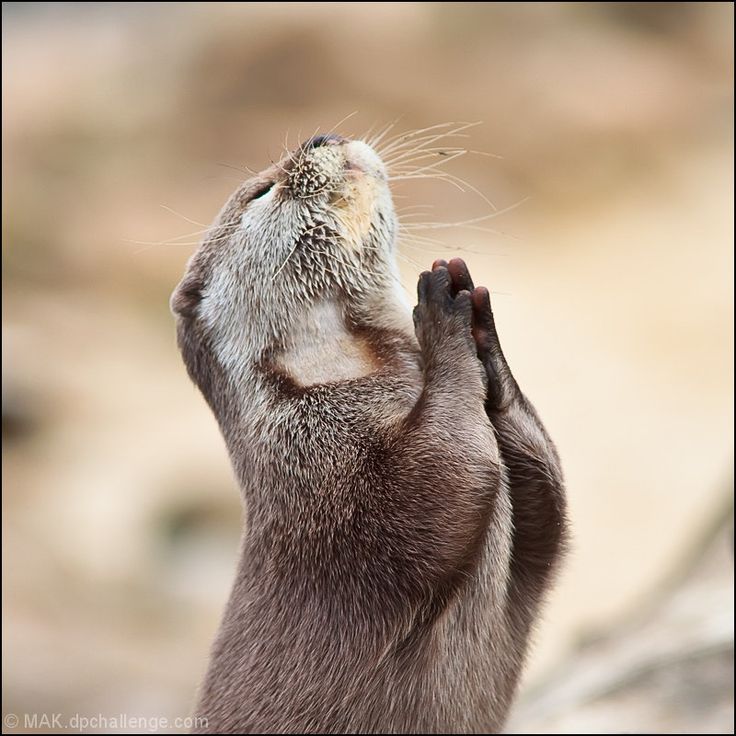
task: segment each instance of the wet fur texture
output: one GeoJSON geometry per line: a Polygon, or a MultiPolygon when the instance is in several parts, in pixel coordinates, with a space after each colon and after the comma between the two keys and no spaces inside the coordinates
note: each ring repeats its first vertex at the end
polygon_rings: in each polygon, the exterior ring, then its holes
{"type": "Polygon", "coordinates": [[[237,575],[213,649],[196,712],[204,733],[441,733],[498,732],[506,718],[525,656],[530,630],[550,582],[564,541],[565,509],[561,470],[553,443],[509,370],[498,341],[487,290],[474,287],[463,261],[438,262],[420,277],[414,321],[398,286],[394,261],[395,217],[381,160],[363,143],[332,137],[309,142],[236,192],[192,261],[172,299],[183,360],[219,421],[242,491],[247,517],[237,575]]]}

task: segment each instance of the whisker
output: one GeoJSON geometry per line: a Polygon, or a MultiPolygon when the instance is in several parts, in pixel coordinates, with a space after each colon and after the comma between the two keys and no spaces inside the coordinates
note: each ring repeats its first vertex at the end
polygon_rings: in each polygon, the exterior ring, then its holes
{"type": "Polygon", "coordinates": [[[507,252],[485,248],[475,248],[467,246],[459,246],[455,244],[450,244],[443,241],[423,240],[415,241],[414,238],[408,238],[405,236],[400,236],[398,242],[400,248],[407,247],[418,252],[439,253],[445,253],[455,251],[480,255],[492,255],[495,257],[506,257],[509,255],[507,252]]]}
{"type": "Polygon", "coordinates": [[[477,195],[495,211],[497,207],[487,196],[476,187],[469,182],[456,175],[446,171],[440,171],[435,168],[437,164],[425,166],[416,171],[410,173],[393,176],[389,176],[389,180],[394,181],[408,180],[415,178],[435,178],[439,180],[443,180],[455,185],[460,191],[465,192],[465,186],[477,195]]]}
{"type": "MultiPolygon", "coordinates": [[[[408,296],[410,300],[414,298],[414,292],[407,287],[403,282],[398,272],[392,272],[382,275],[388,275],[389,279],[399,285],[399,286],[408,296]]],[[[416,268],[420,271],[424,270],[421,266],[407,257],[406,255],[396,250],[396,255],[411,263],[416,268]]],[[[379,252],[382,250],[373,245],[364,244],[364,247],[375,252],[379,252]]]]}
{"type": "MultiPolygon", "coordinates": [[[[402,181],[416,179],[430,179],[434,180],[445,181],[464,193],[465,192],[464,188],[454,181],[438,173],[433,174],[409,175],[389,176],[389,181],[402,181]]],[[[398,195],[392,195],[395,197],[398,195]]]]}
{"type": "MultiPolygon", "coordinates": [[[[227,224],[206,226],[203,230],[194,231],[160,241],[155,241],[158,244],[166,244],[175,242],[185,238],[192,237],[209,232],[213,230],[232,230],[240,227],[240,223],[238,222],[227,224]]],[[[139,241],[131,240],[128,242],[147,244],[154,241],[139,241]]]]}
{"type": "Polygon", "coordinates": [[[283,173],[288,176],[288,172],[285,168],[280,162],[281,161],[275,161],[271,158],[269,158],[270,163],[278,169],[283,173]]]}
{"type": "Polygon", "coordinates": [[[406,262],[413,266],[420,272],[427,270],[424,266],[420,265],[419,263],[400,251],[396,251],[398,257],[402,258],[406,262]]]}
{"type": "Polygon", "coordinates": [[[199,226],[203,228],[209,227],[203,223],[201,223],[189,218],[181,213],[166,205],[160,204],[159,206],[165,210],[171,213],[192,224],[199,226]]]}
{"type": "MultiPolygon", "coordinates": [[[[200,245],[201,240],[195,241],[182,241],[178,242],[166,241],[159,242],[153,241],[139,241],[127,239],[123,239],[123,242],[138,245],[148,246],[144,250],[154,247],[161,247],[182,246],[191,247],[200,245]]],[[[209,239],[208,242],[218,242],[227,239],[231,234],[226,234],[216,238],[209,239]]]]}
{"type": "Polygon", "coordinates": [[[399,164],[403,167],[424,159],[431,158],[445,158],[455,154],[463,154],[468,153],[466,149],[458,147],[444,147],[415,151],[408,151],[389,160],[383,161],[388,169],[395,169],[399,164]]]}
{"type": "Polygon", "coordinates": [[[479,124],[475,123],[448,122],[433,125],[422,129],[418,129],[394,136],[386,141],[385,146],[380,152],[381,156],[399,146],[416,144],[417,140],[421,140],[420,136],[424,136],[430,138],[434,135],[441,137],[452,135],[452,131],[448,131],[438,134],[427,136],[425,134],[444,128],[455,126],[459,126],[458,131],[464,130],[468,127],[479,124]]]}
{"type": "Polygon", "coordinates": [[[329,130],[326,132],[326,136],[332,134],[341,126],[348,120],[353,117],[358,113],[358,109],[353,111],[344,117],[329,130]]]}
{"type": "Polygon", "coordinates": [[[407,171],[407,173],[416,174],[422,173],[436,169],[438,166],[446,164],[455,159],[465,154],[465,149],[461,149],[445,157],[440,160],[430,164],[420,165],[422,166],[407,171]]]}
{"type": "Polygon", "coordinates": [[[464,131],[478,123],[461,124],[456,128],[438,133],[402,140],[390,145],[388,145],[379,152],[382,158],[394,153],[404,150],[419,150],[428,146],[440,140],[455,137],[469,137],[464,131]]]}
{"type": "Polygon", "coordinates": [[[475,155],[483,156],[500,160],[504,160],[504,156],[497,154],[489,152],[471,149],[468,149],[468,153],[475,155]]]}
{"type": "Polygon", "coordinates": [[[445,246],[448,244],[443,240],[426,235],[421,235],[414,233],[401,230],[399,232],[399,238],[417,242],[421,242],[445,246]]]}
{"type": "Polygon", "coordinates": [[[419,203],[421,204],[409,205],[397,209],[397,213],[411,209],[434,209],[435,205],[430,204],[426,203],[419,203]]]}
{"type": "Polygon", "coordinates": [[[293,247],[289,252],[281,265],[273,275],[271,279],[273,282],[283,270],[294,253],[297,249],[301,241],[302,240],[298,239],[293,247]]]}
{"type": "Polygon", "coordinates": [[[532,197],[528,196],[505,208],[493,212],[486,215],[457,222],[450,223],[434,222],[419,224],[410,223],[405,225],[405,229],[442,229],[454,227],[462,227],[475,224],[492,219],[509,212],[519,207],[528,201],[532,197]]]}
{"type": "Polygon", "coordinates": [[[216,238],[211,238],[209,242],[217,242],[230,236],[233,230],[239,228],[241,223],[237,222],[227,225],[214,226],[206,227],[204,230],[196,231],[160,241],[143,241],[124,238],[123,241],[132,244],[151,246],[181,245],[188,246],[198,245],[202,240],[186,242],[181,239],[195,236],[200,234],[205,235],[211,231],[224,231],[224,234],[216,238]]]}
{"type": "Polygon", "coordinates": [[[492,210],[497,211],[498,209],[494,202],[489,199],[480,189],[466,180],[450,172],[443,171],[442,173],[450,180],[454,181],[461,185],[466,187],[479,196],[492,210]]]}
{"type": "MultiPolygon", "coordinates": [[[[470,230],[476,232],[480,232],[518,241],[521,239],[502,230],[472,224],[470,225],[460,225],[459,227],[464,230],[470,230]]],[[[400,231],[408,234],[417,231],[421,231],[425,229],[441,229],[431,227],[427,228],[423,227],[422,223],[406,223],[405,227],[400,226],[400,231]]]]}
{"type": "Polygon", "coordinates": [[[403,208],[400,210],[396,210],[397,216],[400,223],[413,218],[423,217],[429,214],[427,210],[411,211],[407,211],[403,208]]]}
{"type": "Polygon", "coordinates": [[[242,174],[246,174],[248,176],[257,176],[258,172],[255,171],[249,167],[245,166],[241,167],[223,162],[216,162],[218,166],[224,167],[230,169],[237,171],[242,174]]]}
{"type": "MultiPolygon", "coordinates": [[[[300,151],[299,159],[298,164],[299,166],[303,165],[304,159],[308,152],[308,148],[302,147],[300,151]]],[[[319,124],[315,129],[313,133],[308,140],[312,140],[317,136],[320,129],[319,124]]]]}
{"type": "Polygon", "coordinates": [[[376,149],[379,144],[383,139],[394,127],[398,123],[402,116],[399,116],[382,129],[380,133],[376,134],[371,140],[370,138],[369,144],[372,148],[376,149]]]}
{"type": "Polygon", "coordinates": [[[460,149],[463,146],[457,145],[453,145],[449,142],[443,142],[444,136],[438,137],[434,137],[404,146],[380,153],[382,160],[393,165],[404,160],[433,151],[460,149]]]}
{"type": "Polygon", "coordinates": [[[459,150],[465,150],[464,146],[443,145],[433,146],[427,145],[413,149],[408,149],[397,151],[393,155],[389,155],[383,160],[387,163],[396,163],[414,155],[428,155],[435,153],[438,155],[443,155],[459,150]]]}
{"type": "Polygon", "coordinates": [[[415,148],[425,147],[439,140],[453,138],[469,138],[469,134],[466,131],[475,124],[469,124],[463,123],[449,129],[431,132],[425,132],[421,135],[406,135],[401,138],[385,144],[381,149],[382,155],[387,155],[393,152],[415,148]]]}

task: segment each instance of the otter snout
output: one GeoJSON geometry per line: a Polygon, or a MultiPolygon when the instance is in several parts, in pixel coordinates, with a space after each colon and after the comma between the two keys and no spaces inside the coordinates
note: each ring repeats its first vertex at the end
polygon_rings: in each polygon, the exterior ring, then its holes
{"type": "Polygon", "coordinates": [[[324,193],[339,193],[345,184],[366,175],[385,181],[387,177],[385,168],[380,158],[367,143],[357,140],[350,140],[339,135],[329,134],[314,137],[302,144],[292,158],[289,174],[289,183],[294,196],[300,199],[314,197],[324,193]]]}

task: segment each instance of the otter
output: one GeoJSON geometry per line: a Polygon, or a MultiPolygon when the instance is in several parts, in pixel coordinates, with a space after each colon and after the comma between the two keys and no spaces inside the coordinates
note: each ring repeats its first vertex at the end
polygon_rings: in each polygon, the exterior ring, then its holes
{"type": "Polygon", "coordinates": [[[314,137],[238,188],[222,210],[172,296],[179,346],[187,369],[218,420],[242,493],[246,518],[237,573],[195,709],[199,733],[486,733],[501,730],[517,685],[533,623],[563,551],[566,525],[562,472],[555,446],[513,377],[500,346],[487,288],[475,287],[462,259],[438,260],[418,278],[418,302],[413,312],[399,283],[395,261],[397,223],[384,162],[368,143],[331,134],[314,137]]]}

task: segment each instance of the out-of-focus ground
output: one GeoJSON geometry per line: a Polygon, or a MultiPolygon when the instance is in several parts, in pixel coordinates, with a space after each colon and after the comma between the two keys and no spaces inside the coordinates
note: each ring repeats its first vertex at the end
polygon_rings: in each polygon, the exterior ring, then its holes
{"type": "MultiPolygon", "coordinates": [[[[456,143],[503,158],[470,154],[446,167],[494,201],[500,214],[475,226],[433,228],[402,244],[402,274],[410,292],[418,271],[439,255],[464,255],[477,281],[490,286],[507,357],[558,444],[566,472],[574,537],[570,557],[543,618],[511,729],[517,732],[733,732],[733,562],[731,537],[733,441],[733,5],[724,3],[510,4],[3,4],[3,19],[3,715],[19,714],[17,730],[31,730],[26,713],[171,718],[160,730],[182,730],[172,719],[187,716],[233,573],[240,523],[238,494],[215,422],[186,375],[176,349],[168,299],[198,236],[159,244],[202,228],[160,206],[170,207],[196,223],[209,223],[242,174],[231,167],[264,167],[282,148],[357,111],[339,130],[356,135],[401,116],[396,132],[448,121],[483,121],[456,143]]],[[[492,212],[482,197],[435,180],[397,183],[397,207],[431,204],[432,210],[404,210],[408,221],[456,222],[492,212]]]]}

